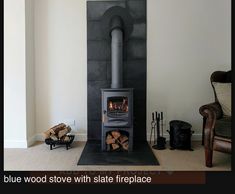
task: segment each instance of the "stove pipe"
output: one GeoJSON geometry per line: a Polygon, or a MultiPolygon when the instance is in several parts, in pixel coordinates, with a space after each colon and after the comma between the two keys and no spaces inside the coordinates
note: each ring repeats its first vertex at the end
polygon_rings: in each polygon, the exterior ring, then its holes
{"type": "Polygon", "coordinates": [[[123,25],[122,18],[118,16],[114,16],[111,21],[111,64],[112,77],[111,88],[115,89],[119,88],[123,88],[123,25]]]}

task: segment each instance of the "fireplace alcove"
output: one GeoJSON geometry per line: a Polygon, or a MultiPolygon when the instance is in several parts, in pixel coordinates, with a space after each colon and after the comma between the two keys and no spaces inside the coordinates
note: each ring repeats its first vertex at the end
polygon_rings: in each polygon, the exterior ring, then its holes
{"type": "MultiPolygon", "coordinates": [[[[78,165],[158,165],[158,162],[146,140],[146,47],[146,0],[123,0],[121,1],[87,1],[87,57],[88,67],[87,71],[88,83],[88,99],[87,103],[88,111],[88,139],[86,145],[78,162],[78,165]],[[133,29],[128,25],[124,26],[131,30],[123,33],[123,43],[122,61],[123,65],[122,72],[113,80],[112,56],[112,48],[110,36],[104,36],[108,31],[104,33],[103,26],[104,21],[102,19],[104,14],[110,9],[116,7],[120,7],[119,11],[124,8],[132,17],[133,29]],[[107,150],[106,138],[108,133],[117,131],[128,137],[128,151],[119,150],[113,151],[107,150]],[[114,95],[105,95],[116,90],[119,91],[114,95]],[[126,39],[126,33],[130,34],[126,39]],[[106,96],[106,100],[101,99],[106,96]],[[117,82],[114,80],[120,80],[117,82]]],[[[113,11],[108,13],[112,15],[113,11]]]]}

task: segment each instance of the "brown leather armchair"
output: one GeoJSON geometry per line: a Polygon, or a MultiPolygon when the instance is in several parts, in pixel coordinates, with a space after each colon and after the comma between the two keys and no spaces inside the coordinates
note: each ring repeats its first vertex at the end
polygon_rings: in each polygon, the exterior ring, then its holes
{"type": "Polygon", "coordinates": [[[205,152],[206,166],[208,167],[212,167],[213,150],[214,150],[227,153],[231,153],[231,145],[232,141],[231,134],[231,117],[224,117],[223,112],[217,98],[214,86],[213,87],[212,82],[231,83],[231,71],[225,72],[221,71],[217,71],[213,73],[212,74],[210,78],[211,84],[214,91],[215,101],[216,102],[201,106],[199,110],[200,113],[203,117],[203,129],[202,133],[203,137],[203,143],[205,148],[205,152]]]}

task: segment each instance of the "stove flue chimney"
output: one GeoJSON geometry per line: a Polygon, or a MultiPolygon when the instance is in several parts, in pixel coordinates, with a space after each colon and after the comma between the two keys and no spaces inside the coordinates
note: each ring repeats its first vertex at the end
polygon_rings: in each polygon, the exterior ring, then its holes
{"type": "Polygon", "coordinates": [[[102,23],[104,38],[109,40],[111,39],[111,69],[112,74],[111,83],[111,88],[114,89],[123,88],[123,42],[127,40],[128,40],[129,37],[133,30],[133,20],[128,11],[124,8],[117,6],[115,6],[106,11],[102,19],[102,23]]]}
{"type": "Polygon", "coordinates": [[[119,16],[115,16],[111,21],[112,30],[111,31],[111,55],[112,77],[111,88],[115,89],[118,88],[122,88],[123,86],[123,30],[122,20],[119,16]]]}

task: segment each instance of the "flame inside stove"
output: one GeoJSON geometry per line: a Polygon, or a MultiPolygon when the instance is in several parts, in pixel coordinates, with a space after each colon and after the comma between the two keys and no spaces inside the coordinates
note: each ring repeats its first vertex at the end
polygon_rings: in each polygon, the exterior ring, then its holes
{"type": "Polygon", "coordinates": [[[128,112],[128,100],[125,98],[121,99],[123,100],[113,101],[110,100],[108,104],[109,111],[117,111],[124,112],[128,112]]]}
{"type": "Polygon", "coordinates": [[[113,110],[113,104],[111,100],[109,103],[109,110],[113,110]]]}

